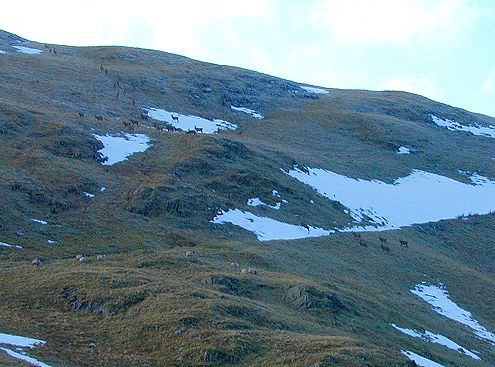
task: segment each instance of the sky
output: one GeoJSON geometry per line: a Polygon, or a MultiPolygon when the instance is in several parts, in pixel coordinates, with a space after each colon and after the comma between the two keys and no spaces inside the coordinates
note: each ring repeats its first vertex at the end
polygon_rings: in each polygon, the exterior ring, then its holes
{"type": "Polygon", "coordinates": [[[295,81],[324,87],[381,90],[403,90],[423,95],[431,99],[495,117],[495,0],[207,0],[153,1],[47,0],[43,1],[7,0],[2,2],[0,17],[0,28],[35,41],[79,46],[100,45],[120,45],[156,49],[219,64],[239,66],[295,81]]]}

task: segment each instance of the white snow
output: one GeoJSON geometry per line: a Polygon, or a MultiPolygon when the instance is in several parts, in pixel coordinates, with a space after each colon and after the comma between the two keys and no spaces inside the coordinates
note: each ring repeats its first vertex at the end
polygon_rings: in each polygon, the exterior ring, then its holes
{"type": "Polygon", "coordinates": [[[106,189],[106,187],[101,187],[100,190],[100,192],[104,192],[106,189]]]}
{"type": "Polygon", "coordinates": [[[0,54],[7,54],[7,52],[0,50],[0,54]]]}
{"type": "Polygon", "coordinates": [[[400,154],[409,154],[411,153],[411,149],[407,147],[403,146],[401,146],[398,151],[397,153],[400,154]]]}
{"type": "Polygon", "coordinates": [[[58,241],[50,240],[51,239],[47,240],[47,243],[50,244],[56,244],[57,242],[58,241]]]}
{"type": "Polygon", "coordinates": [[[146,113],[153,119],[173,125],[174,127],[184,131],[193,130],[197,127],[203,129],[203,133],[211,134],[223,129],[236,130],[237,125],[223,120],[217,119],[211,120],[197,116],[191,115],[183,115],[176,112],[167,111],[163,109],[149,108],[146,113]],[[171,115],[178,117],[178,121],[173,120],[171,115]]]}
{"type": "Polygon", "coordinates": [[[261,206],[266,206],[276,210],[279,210],[281,207],[281,202],[279,202],[274,205],[273,206],[265,203],[260,199],[258,198],[251,198],[253,199],[248,199],[247,204],[249,206],[254,206],[252,207],[261,206]]]}
{"type": "Polygon", "coordinates": [[[231,109],[235,111],[242,112],[243,112],[250,115],[254,118],[259,119],[263,119],[264,117],[263,115],[259,113],[254,110],[248,108],[242,107],[238,107],[231,105],[231,109]]]}
{"type": "Polygon", "coordinates": [[[472,329],[477,337],[486,341],[495,346],[495,334],[491,333],[476,320],[475,320],[470,312],[463,309],[450,299],[447,289],[443,284],[435,285],[429,285],[425,283],[417,284],[416,287],[410,291],[432,306],[432,309],[439,314],[448,318],[456,321],[472,329]]]}
{"type": "Polygon", "coordinates": [[[411,360],[416,362],[417,365],[421,367],[444,367],[444,366],[440,364],[430,360],[422,356],[410,351],[407,351],[401,350],[401,353],[411,360]]]}
{"type": "Polygon", "coordinates": [[[464,354],[474,359],[478,360],[482,359],[479,356],[465,348],[448,338],[442,335],[431,332],[427,330],[423,332],[411,329],[406,328],[402,328],[392,323],[390,325],[397,330],[398,330],[407,335],[427,341],[433,343],[439,344],[456,351],[462,354],[464,354]]]}
{"type": "Polygon", "coordinates": [[[0,347],[0,350],[2,350],[10,356],[17,359],[22,360],[34,366],[41,367],[52,367],[34,358],[24,354],[16,352],[7,348],[0,347]]]}
{"type": "Polygon", "coordinates": [[[2,333],[0,333],[0,345],[6,345],[17,348],[15,349],[21,352],[19,353],[7,348],[1,347],[0,348],[2,350],[10,356],[27,362],[33,365],[40,367],[50,367],[50,366],[34,358],[30,357],[26,355],[22,348],[33,348],[38,345],[42,345],[47,342],[39,339],[30,338],[2,333]]]}
{"type": "Polygon", "coordinates": [[[33,338],[19,336],[2,333],[0,333],[0,344],[4,344],[12,346],[21,347],[33,348],[37,345],[45,344],[47,342],[42,340],[33,338]]]}
{"type": "Polygon", "coordinates": [[[30,220],[37,223],[44,225],[47,225],[48,223],[46,221],[34,218],[31,218],[30,220]]]}
{"type": "Polygon", "coordinates": [[[413,170],[408,176],[399,178],[391,184],[376,180],[353,179],[327,170],[309,168],[308,173],[296,168],[287,173],[298,180],[311,186],[321,194],[332,200],[338,201],[346,207],[354,220],[359,223],[367,216],[373,222],[374,226],[347,228],[343,230],[361,231],[384,230],[398,228],[414,224],[456,218],[462,215],[477,214],[487,214],[495,210],[495,182],[482,176],[476,175],[471,176],[472,184],[465,184],[443,176],[419,170],[413,170]]]}
{"type": "Polygon", "coordinates": [[[325,89],[308,86],[300,86],[300,87],[308,92],[318,94],[327,94],[330,93],[326,90],[325,89]]]}
{"type": "Polygon", "coordinates": [[[444,127],[451,131],[460,131],[469,132],[475,135],[483,136],[493,138],[495,138],[495,125],[482,126],[478,124],[468,125],[462,125],[459,123],[452,120],[446,119],[444,120],[433,115],[429,115],[434,123],[439,126],[444,127]]]}
{"type": "Polygon", "coordinates": [[[22,248],[21,246],[17,245],[12,245],[4,242],[0,242],[0,247],[9,247],[22,248]]]}
{"type": "Polygon", "coordinates": [[[147,151],[146,150],[151,146],[149,137],[144,134],[126,134],[122,136],[100,135],[92,134],[95,138],[103,143],[104,148],[99,151],[103,156],[109,159],[102,163],[104,165],[111,165],[125,160],[134,153],[147,151]]]}
{"type": "Polygon", "coordinates": [[[42,50],[31,48],[23,46],[12,46],[19,51],[16,52],[33,55],[35,54],[39,54],[43,52],[42,50]]]}
{"type": "Polygon", "coordinates": [[[298,239],[302,238],[326,236],[333,232],[319,228],[311,227],[309,231],[304,227],[281,222],[270,218],[257,216],[249,212],[243,211],[239,209],[232,209],[225,212],[223,210],[210,222],[219,224],[230,223],[243,228],[254,233],[259,241],[282,240],[298,239]]]}
{"type": "Polygon", "coordinates": [[[95,195],[87,192],[83,192],[83,193],[86,197],[93,198],[95,197],[95,195]]]}

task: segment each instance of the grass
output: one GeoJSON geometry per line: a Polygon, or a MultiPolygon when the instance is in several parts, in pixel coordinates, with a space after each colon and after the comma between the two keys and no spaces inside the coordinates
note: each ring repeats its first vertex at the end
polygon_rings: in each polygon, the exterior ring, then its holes
{"type": "MultiPolygon", "coordinates": [[[[435,313],[409,290],[421,281],[445,283],[453,299],[490,330],[495,330],[494,295],[494,214],[414,226],[397,231],[363,234],[371,245],[364,249],[350,233],[295,241],[257,242],[253,235],[235,226],[208,223],[218,210],[236,207],[247,209],[246,200],[256,196],[273,205],[271,191],[275,188],[289,203],[279,211],[248,207],[251,212],[296,224],[302,221],[325,228],[347,224],[350,219],[339,204],[326,199],[282,172],[296,165],[325,168],[354,177],[379,179],[390,182],[416,168],[466,181],[459,168],[495,178],[495,169],[489,157],[495,156],[495,146],[490,139],[442,130],[428,122],[428,112],[447,118],[486,123],[492,120],[409,94],[335,90],[317,100],[299,91],[294,83],[245,70],[202,63],[173,55],[146,50],[119,48],[60,48],[57,57],[46,53],[39,56],[1,55],[0,67],[0,241],[22,245],[23,249],[0,248],[0,331],[48,340],[30,354],[54,366],[192,366],[236,364],[246,366],[408,366],[400,350],[409,349],[448,366],[489,366],[495,364],[495,356],[489,345],[476,339],[471,331],[435,313]],[[150,135],[154,147],[114,166],[101,166],[94,156],[101,147],[91,135],[124,131],[121,118],[139,118],[141,109],[150,106],[228,120],[240,125],[240,130],[212,135],[159,134],[144,120],[136,131],[150,135]],[[477,362],[440,346],[407,337],[387,325],[392,322],[404,327],[435,331],[481,353],[483,361],[477,362]],[[294,286],[338,298],[343,309],[322,308],[299,309],[284,296],[294,286]],[[260,121],[230,111],[231,102],[262,111],[266,118],[260,121]],[[258,275],[244,275],[229,266],[231,260],[258,269],[258,275]],[[419,152],[406,157],[395,153],[401,145],[413,145],[419,152]],[[379,236],[388,237],[391,253],[381,250],[379,236]],[[83,252],[90,260],[81,264],[73,258],[83,252]],[[115,81],[121,82],[122,98],[116,99],[115,81]],[[32,258],[45,258],[43,266],[31,266],[32,258]],[[191,260],[183,254],[193,248],[199,255],[191,260]],[[32,217],[49,221],[46,227],[30,221],[32,217]],[[399,247],[399,238],[409,241],[409,249],[399,247]],[[107,254],[107,261],[96,262],[96,254],[107,254]],[[95,200],[83,196],[83,191],[96,193],[95,200]],[[93,114],[103,114],[104,122],[96,121],[93,114]],[[58,241],[48,246],[47,239],[58,241]]],[[[18,366],[0,353],[0,363],[18,366]]]]}

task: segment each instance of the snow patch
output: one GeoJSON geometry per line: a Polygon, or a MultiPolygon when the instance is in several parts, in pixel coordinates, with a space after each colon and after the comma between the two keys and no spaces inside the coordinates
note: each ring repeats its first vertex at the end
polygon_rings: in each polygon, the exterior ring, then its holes
{"type": "Polygon", "coordinates": [[[106,187],[101,187],[99,191],[102,192],[104,192],[106,189],[106,187]]]}
{"type": "Polygon", "coordinates": [[[495,182],[485,177],[477,175],[471,176],[472,185],[459,182],[443,176],[419,170],[413,170],[409,176],[399,178],[391,184],[376,180],[355,179],[322,169],[314,169],[310,168],[305,171],[295,168],[287,173],[292,177],[314,188],[317,192],[331,200],[338,201],[348,209],[351,216],[357,224],[367,218],[371,220],[374,226],[347,228],[343,231],[370,231],[394,229],[419,223],[424,223],[446,219],[453,219],[463,215],[476,214],[488,214],[495,209],[495,182]]]}
{"type": "Polygon", "coordinates": [[[30,220],[39,224],[43,225],[47,225],[49,223],[47,222],[46,221],[34,218],[31,218],[30,220]]]}
{"type": "Polygon", "coordinates": [[[479,356],[465,348],[448,338],[442,335],[431,332],[426,330],[422,332],[415,330],[406,328],[402,328],[392,323],[391,326],[396,329],[407,335],[427,341],[433,343],[442,345],[448,348],[456,351],[462,354],[464,354],[474,359],[478,360],[482,359],[479,356]]]}
{"type": "Polygon", "coordinates": [[[432,309],[439,314],[462,324],[472,329],[477,337],[486,341],[495,346],[495,334],[491,333],[476,320],[475,320],[470,312],[463,309],[450,299],[447,289],[443,284],[435,285],[429,285],[425,283],[417,284],[416,287],[410,291],[432,306],[432,309]]]}
{"type": "Polygon", "coordinates": [[[0,54],[7,54],[7,52],[0,50],[0,54]]]}
{"type": "Polygon", "coordinates": [[[216,119],[211,120],[197,116],[180,114],[176,112],[167,111],[163,109],[153,108],[149,108],[147,111],[148,116],[156,120],[164,122],[173,126],[176,128],[184,131],[193,130],[197,127],[203,129],[203,133],[209,134],[218,132],[220,130],[235,130],[238,126],[227,121],[216,119]],[[175,120],[171,116],[179,118],[175,120]]]}
{"type": "Polygon", "coordinates": [[[52,367],[34,358],[22,353],[16,352],[7,348],[0,347],[0,350],[2,350],[10,356],[17,359],[24,361],[34,366],[41,367],[52,367]]]}
{"type": "Polygon", "coordinates": [[[411,149],[407,147],[403,146],[401,146],[398,151],[397,154],[409,154],[411,153],[411,149]]]}
{"type": "Polygon", "coordinates": [[[0,242],[0,247],[7,247],[20,248],[18,249],[22,248],[21,246],[17,245],[12,245],[4,242],[0,242]]]}
{"type": "Polygon", "coordinates": [[[0,348],[2,350],[10,356],[27,362],[33,365],[40,367],[50,367],[50,366],[34,358],[30,357],[26,355],[22,348],[33,348],[39,345],[42,345],[46,343],[46,341],[38,339],[31,338],[13,335],[2,333],[0,333],[0,345],[6,345],[17,348],[15,349],[21,352],[19,353],[7,348],[1,347],[0,348]]]}
{"type": "Polygon", "coordinates": [[[247,204],[249,206],[254,206],[252,207],[261,206],[266,206],[273,209],[278,210],[281,208],[281,202],[276,203],[275,205],[271,205],[264,203],[261,199],[257,198],[251,198],[253,199],[248,199],[247,204]]]}
{"type": "Polygon", "coordinates": [[[104,157],[109,158],[101,165],[112,165],[125,160],[134,153],[143,152],[147,150],[151,146],[149,137],[144,134],[126,134],[122,136],[100,135],[92,134],[95,138],[103,143],[104,148],[98,151],[104,157]]]}
{"type": "Polygon", "coordinates": [[[21,52],[20,53],[33,55],[42,53],[44,51],[37,49],[31,48],[23,46],[13,46],[13,48],[17,49],[17,52],[21,52]]]}
{"type": "Polygon", "coordinates": [[[301,88],[308,92],[316,94],[327,94],[330,93],[326,90],[325,89],[308,86],[300,86],[300,88],[301,88]]]}
{"type": "Polygon", "coordinates": [[[47,342],[40,339],[31,338],[13,335],[2,333],[0,333],[0,344],[4,344],[12,346],[21,347],[33,348],[37,345],[41,345],[46,343],[47,342]]]}
{"type": "Polygon", "coordinates": [[[230,223],[243,228],[254,233],[259,241],[282,240],[287,240],[325,236],[334,232],[314,227],[307,228],[278,221],[270,218],[257,216],[249,212],[238,209],[232,209],[230,210],[221,212],[210,222],[218,224],[230,223]]]}
{"type": "Polygon", "coordinates": [[[93,198],[95,197],[95,195],[87,192],[83,192],[83,193],[86,197],[93,198]]]}
{"type": "Polygon", "coordinates": [[[242,112],[248,114],[254,118],[259,119],[263,119],[264,117],[263,115],[259,113],[254,110],[248,108],[242,107],[238,107],[231,105],[231,109],[235,111],[242,112]]]}
{"type": "Polygon", "coordinates": [[[442,365],[415,353],[414,352],[401,350],[401,353],[404,355],[409,359],[415,362],[418,366],[423,367],[445,367],[442,365]]]}
{"type": "Polygon", "coordinates": [[[47,243],[50,244],[56,244],[57,242],[58,241],[50,240],[51,239],[47,240],[47,243]]]}
{"type": "Polygon", "coordinates": [[[462,125],[459,123],[452,120],[446,119],[444,120],[433,115],[429,115],[434,123],[439,126],[444,127],[451,131],[460,131],[469,132],[475,135],[488,137],[495,138],[495,126],[491,125],[486,126],[482,126],[478,124],[466,125],[462,125]]]}

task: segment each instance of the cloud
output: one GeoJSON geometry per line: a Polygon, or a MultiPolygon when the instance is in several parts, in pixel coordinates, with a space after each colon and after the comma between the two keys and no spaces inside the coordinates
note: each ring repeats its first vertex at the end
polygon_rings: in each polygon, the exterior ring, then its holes
{"type": "Polygon", "coordinates": [[[382,42],[405,43],[415,38],[431,35],[437,36],[442,35],[457,34],[475,20],[479,16],[479,11],[462,0],[355,0],[351,1],[343,0],[320,0],[313,5],[310,11],[310,21],[313,26],[329,30],[331,37],[338,42],[382,42]]]}
{"type": "Polygon", "coordinates": [[[491,71],[493,72],[489,73],[483,82],[481,88],[481,92],[484,94],[491,94],[495,92],[495,71],[491,71]]]}
{"type": "Polygon", "coordinates": [[[443,100],[443,95],[438,89],[430,76],[423,76],[419,77],[395,77],[391,79],[382,85],[379,89],[384,90],[405,91],[422,95],[432,99],[439,100],[443,100]]]}

